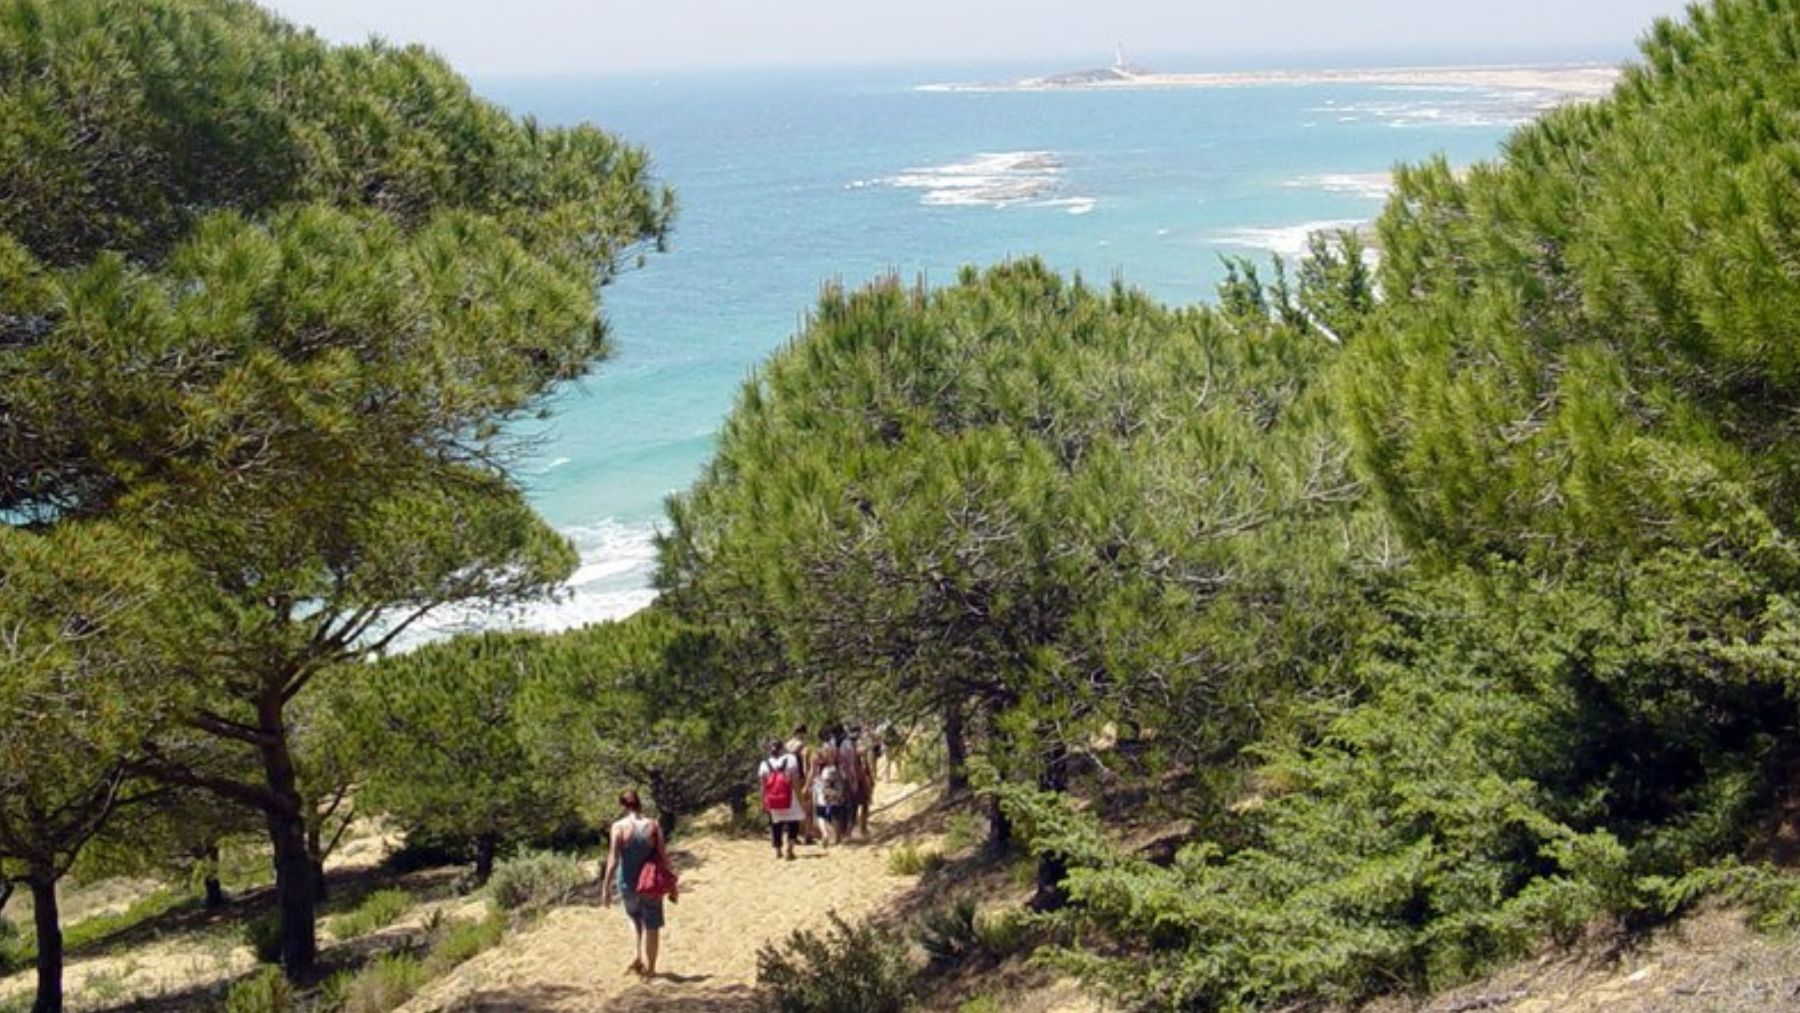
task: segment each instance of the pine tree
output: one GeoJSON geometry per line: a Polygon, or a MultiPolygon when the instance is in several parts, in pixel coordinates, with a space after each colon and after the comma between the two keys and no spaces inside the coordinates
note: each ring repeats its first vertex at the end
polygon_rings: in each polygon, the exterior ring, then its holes
{"type": "Polygon", "coordinates": [[[196,651],[187,674],[203,695],[185,713],[185,726],[238,749],[252,778],[193,768],[175,741],[154,742],[138,767],[170,782],[204,788],[260,812],[274,850],[286,969],[300,975],[314,964],[316,871],[290,709],[319,674],[362,657],[446,602],[513,602],[552,587],[575,563],[572,548],[531,513],[509,472],[504,422],[532,409],[552,384],[583,374],[606,349],[595,288],[667,232],[673,201],[649,179],[645,155],[590,127],[548,130],[480,100],[441,61],[418,48],[332,47],[241,0],[156,0],[124,7],[101,0],[13,0],[0,10],[0,508],[7,524],[45,530],[98,517],[144,532],[206,577],[224,630],[196,651]]]}

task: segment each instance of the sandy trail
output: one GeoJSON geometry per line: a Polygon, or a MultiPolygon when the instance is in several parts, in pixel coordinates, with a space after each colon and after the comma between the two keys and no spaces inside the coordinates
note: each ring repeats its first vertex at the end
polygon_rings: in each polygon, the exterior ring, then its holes
{"type": "Polygon", "coordinates": [[[563,907],[434,983],[401,1009],[406,1013],[434,1011],[740,1011],[752,1006],[758,948],[800,929],[825,927],[830,910],[854,921],[890,903],[916,883],[916,878],[888,875],[887,856],[905,833],[899,822],[929,803],[931,795],[906,785],[884,784],[877,786],[877,806],[890,806],[870,821],[874,839],[827,850],[803,846],[796,862],[777,861],[767,839],[674,836],[670,845],[682,878],[682,900],[669,907],[657,979],[645,982],[623,972],[634,955],[632,928],[619,907],[563,907]]]}

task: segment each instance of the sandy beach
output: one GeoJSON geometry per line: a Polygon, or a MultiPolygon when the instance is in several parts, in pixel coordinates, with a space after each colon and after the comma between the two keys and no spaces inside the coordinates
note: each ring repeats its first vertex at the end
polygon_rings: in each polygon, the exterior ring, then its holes
{"type": "Polygon", "coordinates": [[[1337,84],[1414,88],[1466,88],[1549,93],[1574,99],[1599,98],[1608,93],[1621,75],[1619,66],[1583,63],[1575,65],[1470,66],[1201,73],[1158,73],[1115,70],[1021,80],[1013,83],[945,83],[920,86],[923,91],[1001,91],[1112,90],[1323,85],[1337,84]]]}

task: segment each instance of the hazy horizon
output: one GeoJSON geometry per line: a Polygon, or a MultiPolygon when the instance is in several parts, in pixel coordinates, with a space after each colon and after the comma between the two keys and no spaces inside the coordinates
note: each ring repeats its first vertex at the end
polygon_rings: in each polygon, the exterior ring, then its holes
{"type": "Polygon", "coordinates": [[[266,0],[265,5],[337,42],[361,42],[372,36],[431,47],[467,73],[494,76],[867,66],[884,67],[1043,63],[1056,70],[1104,63],[1120,44],[1130,57],[1167,69],[1317,66],[1333,58],[1357,62],[1443,62],[1474,58],[1615,59],[1628,57],[1655,17],[1679,14],[1686,6],[1676,0],[1613,0],[1605,5],[1536,0],[1519,0],[1505,9],[1451,10],[1431,0],[1291,0],[1277,8],[1223,9],[1171,0],[1121,0],[1101,7],[1072,0],[913,0],[905,5],[831,0],[788,0],[777,10],[703,0],[511,0],[266,0]]]}

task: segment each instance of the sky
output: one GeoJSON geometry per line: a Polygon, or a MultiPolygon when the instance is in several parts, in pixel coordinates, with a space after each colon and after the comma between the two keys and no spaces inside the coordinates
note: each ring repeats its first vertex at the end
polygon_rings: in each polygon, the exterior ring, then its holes
{"type": "Polygon", "coordinates": [[[1109,62],[1115,43],[1131,54],[1162,54],[1164,70],[1275,66],[1289,53],[1297,65],[1318,66],[1320,54],[1362,52],[1440,62],[1448,56],[1481,52],[1629,55],[1631,44],[1657,16],[1681,12],[1680,0],[1192,0],[261,0],[285,16],[337,41],[360,42],[375,34],[396,42],[424,42],[466,73],[481,75],[558,74],[771,66],[946,64],[998,61],[1058,60],[1052,71],[1109,62]],[[1169,65],[1168,54],[1192,54],[1187,66],[1169,65]]]}

